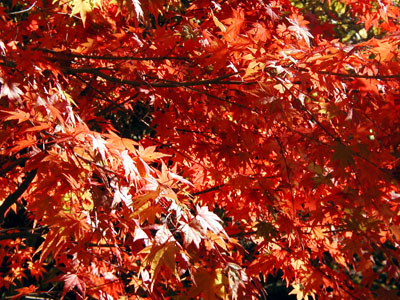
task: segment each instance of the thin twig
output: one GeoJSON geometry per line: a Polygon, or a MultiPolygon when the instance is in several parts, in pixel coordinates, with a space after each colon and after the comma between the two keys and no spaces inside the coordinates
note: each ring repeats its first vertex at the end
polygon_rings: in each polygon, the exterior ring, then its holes
{"type": "Polygon", "coordinates": [[[36,5],[37,1],[35,1],[31,6],[23,10],[14,12],[10,12],[9,15],[15,15],[24,13],[29,11],[36,5]]]}
{"type": "Polygon", "coordinates": [[[294,196],[292,183],[291,181],[290,170],[287,163],[285,152],[283,145],[279,138],[274,133],[274,138],[275,138],[280,148],[282,157],[283,158],[286,171],[289,185],[291,195],[292,207],[293,217],[295,217],[295,213],[294,196]]]}
{"type": "Polygon", "coordinates": [[[227,99],[222,98],[209,93],[206,91],[201,90],[191,87],[186,87],[191,90],[207,96],[207,97],[231,104],[250,111],[258,113],[258,111],[246,106],[239,103],[234,102],[227,99]]]}

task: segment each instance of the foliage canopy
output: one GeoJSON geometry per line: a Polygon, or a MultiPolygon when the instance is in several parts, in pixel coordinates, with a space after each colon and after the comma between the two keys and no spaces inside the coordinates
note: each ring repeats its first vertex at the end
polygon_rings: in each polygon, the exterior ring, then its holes
{"type": "Polygon", "coordinates": [[[0,290],[2,298],[35,297],[39,299],[250,299],[269,296],[264,291],[266,278],[278,273],[298,299],[395,299],[399,288],[400,196],[399,192],[400,98],[400,12],[397,3],[389,0],[274,1],[82,0],[19,0],[0,3],[0,263],[0,290]]]}

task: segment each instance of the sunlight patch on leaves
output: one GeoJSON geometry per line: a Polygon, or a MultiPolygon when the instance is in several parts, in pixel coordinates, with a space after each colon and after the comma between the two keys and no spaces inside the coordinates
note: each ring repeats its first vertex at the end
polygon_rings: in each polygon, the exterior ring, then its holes
{"type": "Polygon", "coordinates": [[[196,218],[199,222],[204,232],[208,230],[208,229],[215,233],[216,234],[223,233],[227,236],[226,232],[221,224],[221,220],[217,215],[212,212],[208,210],[208,206],[202,206],[204,207],[197,206],[197,213],[196,218]]]}
{"type": "Polygon", "coordinates": [[[307,27],[301,26],[299,24],[298,20],[296,19],[285,18],[290,22],[288,23],[293,24],[287,28],[294,33],[299,40],[304,39],[304,40],[309,47],[310,47],[310,39],[312,39],[314,38],[312,34],[309,31],[307,27]]]}

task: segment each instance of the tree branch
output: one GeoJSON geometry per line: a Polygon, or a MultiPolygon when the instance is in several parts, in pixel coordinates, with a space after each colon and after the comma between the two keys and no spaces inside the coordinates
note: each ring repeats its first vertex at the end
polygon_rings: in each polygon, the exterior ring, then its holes
{"type": "Polygon", "coordinates": [[[206,193],[217,190],[224,186],[226,184],[221,184],[216,186],[203,190],[198,192],[192,193],[192,196],[195,196],[206,193]]]}
{"type": "Polygon", "coordinates": [[[105,74],[94,68],[81,68],[79,69],[67,68],[63,70],[66,74],[70,74],[74,75],[83,73],[92,74],[112,82],[120,84],[125,84],[129,85],[133,87],[139,87],[143,86],[159,88],[183,87],[187,87],[214,84],[239,85],[249,85],[257,83],[255,82],[229,81],[222,80],[235,75],[239,73],[232,73],[220,76],[212,79],[208,79],[195,81],[175,82],[171,81],[165,82],[151,82],[132,80],[128,80],[115,77],[105,74]]]}
{"type": "Polygon", "coordinates": [[[335,76],[349,78],[355,78],[374,79],[379,79],[384,80],[396,78],[400,78],[400,74],[384,75],[378,75],[380,74],[375,75],[371,75],[355,74],[339,73],[335,72],[323,71],[317,71],[318,74],[330,75],[335,76]]]}
{"type": "Polygon", "coordinates": [[[26,176],[24,180],[21,184],[16,191],[9,195],[4,201],[0,207],[0,222],[1,224],[4,220],[5,216],[4,215],[6,212],[19,198],[28,188],[30,184],[33,180],[36,175],[37,171],[37,169],[35,169],[26,174],[26,176]]]}
{"type": "Polygon", "coordinates": [[[219,101],[224,102],[240,107],[244,109],[258,113],[256,110],[239,103],[234,102],[227,99],[222,98],[209,93],[206,91],[205,91],[190,87],[187,88],[198,93],[208,96],[207,97],[215,99],[219,101]]]}
{"type": "Polygon", "coordinates": [[[37,1],[35,1],[32,5],[25,9],[18,11],[7,13],[10,15],[14,15],[21,14],[25,13],[29,11],[36,5],[37,1]]]}
{"type": "Polygon", "coordinates": [[[70,53],[62,51],[55,51],[50,49],[42,48],[38,48],[37,50],[47,53],[50,53],[56,55],[69,56],[67,57],[78,58],[92,59],[105,60],[109,60],[113,61],[117,60],[121,60],[144,61],[152,61],[173,60],[179,60],[190,61],[193,59],[186,57],[163,56],[155,57],[145,57],[123,56],[114,56],[94,55],[90,55],[70,53]]]}
{"type": "Polygon", "coordinates": [[[9,240],[9,239],[13,240],[17,238],[22,238],[37,237],[42,236],[46,233],[42,232],[37,232],[41,230],[45,230],[49,227],[45,226],[41,226],[33,229],[31,228],[9,228],[5,230],[1,230],[0,233],[0,241],[3,240],[9,240]],[[4,232],[11,231],[13,230],[20,230],[16,232],[6,233],[4,232]]]}
{"type": "Polygon", "coordinates": [[[298,71],[303,72],[308,72],[306,73],[313,72],[319,74],[325,75],[329,75],[347,78],[356,78],[373,79],[377,79],[386,80],[396,78],[400,78],[400,74],[384,75],[378,75],[380,74],[373,75],[355,74],[326,71],[315,71],[304,68],[296,68],[298,71]]]}
{"type": "Polygon", "coordinates": [[[4,177],[7,173],[16,167],[25,163],[28,159],[29,158],[23,157],[15,160],[14,162],[3,169],[0,170],[0,177],[4,177]]]}
{"type": "Polygon", "coordinates": [[[284,163],[287,175],[289,187],[290,189],[291,198],[292,206],[293,217],[294,219],[296,215],[295,212],[296,212],[295,207],[295,201],[294,196],[293,187],[291,179],[290,170],[286,159],[285,150],[281,141],[279,138],[279,137],[274,134],[274,137],[278,144],[280,148],[281,153],[284,163]]]}

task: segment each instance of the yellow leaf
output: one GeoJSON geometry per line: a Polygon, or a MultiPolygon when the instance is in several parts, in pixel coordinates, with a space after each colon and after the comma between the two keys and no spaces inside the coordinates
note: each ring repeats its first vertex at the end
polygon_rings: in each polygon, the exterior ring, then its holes
{"type": "Polygon", "coordinates": [[[179,249],[174,242],[169,242],[161,246],[155,245],[144,249],[145,251],[142,250],[141,253],[150,253],[146,257],[143,263],[142,269],[146,266],[150,266],[150,271],[152,283],[151,284],[151,288],[153,288],[155,282],[160,271],[162,266],[165,265],[178,279],[179,276],[176,270],[176,254],[179,250],[179,249]]]}
{"type": "Polygon", "coordinates": [[[396,240],[400,240],[400,226],[396,225],[391,225],[390,228],[390,230],[395,237],[396,240]]]}
{"type": "Polygon", "coordinates": [[[189,297],[193,297],[201,294],[203,300],[212,300],[217,299],[217,295],[221,299],[227,299],[228,295],[224,283],[228,280],[222,273],[222,269],[219,268],[213,271],[202,269],[198,270],[194,275],[196,285],[192,287],[189,293],[189,297]]]}
{"type": "Polygon", "coordinates": [[[210,231],[208,231],[207,234],[211,241],[215,243],[219,246],[226,251],[228,251],[226,242],[225,242],[221,236],[214,233],[210,231]]]}
{"type": "Polygon", "coordinates": [[[225,277],[222,273],[222,269],[218,268],[215,273],[214,288],[216,295],[217,295],[222,299],[227,299],[227,295],[224,283],[225,277]]]}
{"type": "Polygon", "coordinates": [[[304,289],[302,285],[300,284],[293,284],[293,290],[288,294],[291,295],[296,295],[296,299],[299,300],[300,300],[304,299],[305,295],[304,294],[304,289]]]}
{"type": "Polygon", "coordinates": [[[215,24],[222,32],[226,32],[226,28],[217,18],[211,10],[211,13],[213,20],[215,24]]]}
{"type": "Polygon", "coordinates": [[[149,191],[148,193],[138,196],[133,199],[132,207],[136,210],[140,209],[140,208],[146,204],[150,203],[152,202],[148,200],[155,199],[159,196],[160,192],[160,190],[158,187],[156,191],[149,191]]]}
{"type": "Polygon", "coordinates": [[[312,230],[312,231],[314,235],[317,239],[324,239],[325,237],[325,236],[322,229],[317,227],[314,227],[312,230]]]}
{"type": "Polygon", "coordinates": [[[343,255],[337,254],[334,257],[335,261],[340,264],[340,265],[346,267],[344,268],[348,269],[348,265],[346,261],[346,259],[343,255]]]}
{"type": "Polygon", "coordinates": [[[92,6],[91,6],[89,1],[87,0],[74,0],[72,5],[73,7],[71,14],[71,16],[73,16],[77,14],[79,14],[82,20],[83,24],[85,24],[86,18],[87,13],[92,11],[92,6]]]}

